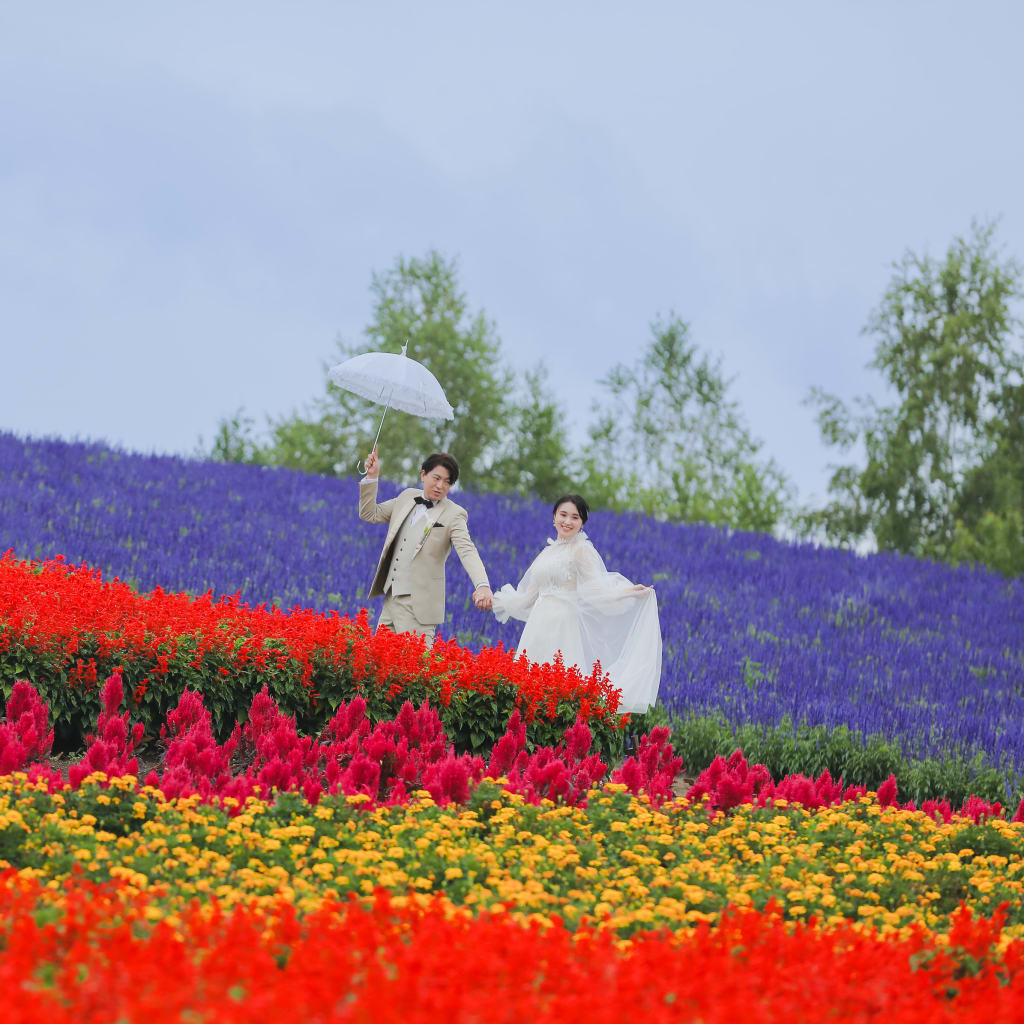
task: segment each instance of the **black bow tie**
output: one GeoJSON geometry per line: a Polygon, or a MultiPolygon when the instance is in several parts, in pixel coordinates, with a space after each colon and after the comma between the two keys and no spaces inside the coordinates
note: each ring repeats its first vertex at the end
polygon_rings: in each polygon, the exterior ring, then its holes
{"type": "Polygon", "coordinates": [[[427,499],[421,496],[414,497],[414,503],[424,505],[427,509],[432,508],[434,504],[434,500],[427,499]]]}

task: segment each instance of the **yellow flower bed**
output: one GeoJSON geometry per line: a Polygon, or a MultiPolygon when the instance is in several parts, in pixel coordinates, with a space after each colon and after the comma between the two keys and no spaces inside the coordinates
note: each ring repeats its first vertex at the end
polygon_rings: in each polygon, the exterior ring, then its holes
{"type": "Polygon", "coordinates": [[[871,795],[840,807],[814,811],[796,805],[737,809],[726,816],[680,800],[658,809],[613,784],[591,792],[588,808],[528,804],[488,779],[465,806],[437,807],[424,792],[406,806],[366,810],[361,797],[326,798],[313,807],[294,794],[283,794],[272,804],[250,800],[236,815],[195,799],[167,801],[155,789],[137,790],[134,779],[93,779],[80,788],[51,794],[15,774],[0,779],[0,866],[46,880],[57,900],[64,880],[74,873],[99,881],[118,878],[153,897],[152,915],[175,915],[193,898],[222,904],[268,903],[282,894],[304,912],[317,907],[325,896],[366,895],[382,887],[403,898],[439,892],[464,909],[502,906],[517,918],[547,921],[556,914],[570,927],[593,922],[627,937],[639,929],[680,928],[716,919],[729,904],[762,908],[773,900],[791,920],[856,921],[887,933],[915,921],[941,931],[960,902],[987,916],[1003,901],[1011,902],[1004,940],[1024,936],[1024,825],[1003,821],[938,823],[922,813],[881,808],[871,795]]]}

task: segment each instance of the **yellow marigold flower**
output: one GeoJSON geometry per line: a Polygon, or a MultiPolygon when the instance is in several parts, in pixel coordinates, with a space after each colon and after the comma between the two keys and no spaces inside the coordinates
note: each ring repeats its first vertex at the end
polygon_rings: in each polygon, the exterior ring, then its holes
{"type": "Polygon", "coordinates": [[[713,922],[717,919],[718,915],[714,913],[708,913],[697,910],[688,910],[685,915],[685,919],[689,922],[699,923],[700,922],[713,922]]]}

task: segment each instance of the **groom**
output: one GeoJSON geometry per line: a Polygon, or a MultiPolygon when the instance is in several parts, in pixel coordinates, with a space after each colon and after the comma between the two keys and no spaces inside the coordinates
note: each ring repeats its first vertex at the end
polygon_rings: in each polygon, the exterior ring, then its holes
{"type": "Polygon", "coordinates": [[[421,465],[422,490],[409,487],[394,498],[379,504],[376,499],[381,464],[375,448],[366,461],[367,476],[359,483],[359,518],[368,522],[390,524],[369,594],[371,598],[383,595],[385,599],[377,627],[387,626],[396,632],[416,632],[431,638],[445,614],[445,561],[453,546],[474,586],[474,602],[479,610],[492,608],[492,595],[485,569],[467,528],[467,511],[447,497],[450,487],[458,480],[459,468],[455,459],[449,454],[432,454],[421,465]]]}

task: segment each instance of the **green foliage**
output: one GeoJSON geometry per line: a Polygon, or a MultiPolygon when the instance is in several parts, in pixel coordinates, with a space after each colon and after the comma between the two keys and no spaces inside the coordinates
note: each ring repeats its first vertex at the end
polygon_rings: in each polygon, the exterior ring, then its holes
{"type": "Polygon", "coordinates": [[[892,773],[896,778],[901,801],[912,800],[919,805],[927,799],[947,798],[956,809],[971,795],[1006,804],[1012,812],[1024,795],[1024,778],[995,767],[980,753],[967,757],[954,753],[943,759],[913,759],[905,756],[899,743],[877,735],[866,736],[843,725],[832,729],[784,720],[779,726],[767,728],[749,723],[735,724],[720,716],[691,716],[675,720],[672,724],[672,741],[676,754],[682,757],[686,773],[694,776],[705,769],[717,756],[727,757],[739,748],[750,764],[764,764],[776,781],[793,773],[816,778],[827,769],[835,781],[841,778],[849,785],[862,785],[876,790],[892,773]]]}
{"type": "MultiPolygon", "coordinates": [[[[455,452],[468,477],[475,476],[485,464],[489,446],[507,421],[506,406],[513,375],[501,366],[501,348],[494,324],[481,312],[471,313],[457,280],[457,265],[433,250],[423,259],[399,259],[390,271],[373,275],[371,288],[375,302],[372,321],[366,330],[367,344],[361,351],[400,351],[403,344],[409,342],[408,354],[428,367],[442,384],[456,414],[453,421],[434,421],[399,413],[384,437],[393,472],[400,466],[407,477],[416,471],[423,457],[433,451],[455,452]]],[[[366,408],[366,402],[337,391],[335,401],[355,412],[366,408]]],[[[367,417],[373,422],[382,410],[374,409],[367,417]]],[[[373,438],[373,431],[362,442],[364,451],[373,438]]]]}
{"type": "MultiPolygon", "coordinates": [[[[517,387],[514,374],[504,366],[495,325],[481,312],[472,312],[459,286],[457,263],[432,250],[422,259],[399,258],[390,270],[372,276],[373,314],[363,344],[338,343],[334,363],[368,351],[399,352],[408,342],[408,355],[425,365],[441,383],[456,415],[452,421],[425,419],[392,409],[387,411],[379,448],[386,477],[415,480],[423,457],[435,451],[449,451],[457,457],[464,478],[478,488],[544,494],[568,478],[568,452],[564,414],[544,389],[545,373],[542,367],[527,372],[517,387]]],[[[268,439],[263,445],[254,439],[252,421],[241,411],[220,424],[211,455],[222,460],[265,463],[328,475],[350,475],[369,450],[385,409],[328,383],[325,393],[308,408],[270,422],[268,439]]]]}
{"type": "Polygon", "coordinates": [[[793,490],[776,462],[759,458],[761,443],[751,436],[741,417],[737,403],[727,395],[731,381],[724,377],[720,361],[712,360],[691,342],[688,325],[672,313],[667,319],[653,322],[651,342],[635,365],[618,364],[600,383],[609,396],[604,403],[595,405],[596,421],[590,428],[590,441],[583,464],[584,491],[593,505],[617,509],[638,508],[660,518],[679,521],[702,521],[741,529],[769,532],[785,519],[793,504],[793,490]]]}
{"type": "Polygon", "coordinates": [[[1012,306],[1021,296],[1021,269],[1014,261],[1001,258],[993,243],[994,227],[974,225],[971,238],[957,238],[941,261],[908,253],[899,263],[881,303],[864,330],[878,340],[872,364],[897,398],[892,405],[879,405],[869,398],[859,398],[852,411],[839,399],[815,388],[807,400],[818,409],[818,423],[824,442],[844,452],[862,444],[866,463],[836,466],[830,481],[830,503],[805,519],[809,530],[819,529],[832,541],[851,544],[872,536],[880,548],[951,561],[980,561],[1008,574],[1024,571],[1024,362],[1012,306]]]}
{"type": "Polygon", "coordinates": [[[264,460],[264,452],[255,435],[255,421],[245,413],[244,409],[239,409],[232,416],[220,421],[209,452],[202,451],[201,445],[197,455],[207,457],[219,462],[230,462],[250,464],[261,464],[264,460]]]}
{"type": "Polygon", "coordinates": [[[548,373],[542,364],[535,369],[526,373],[519,391],[509,403],[507,411],[508,420],[497,439],[496,453],[490,464],[474,480],[484,490],[516,493],[524,496],[535,495],[546,501],[552,501],[562,494],[573,491],[576,485],[572,468],[565,415],[547,388],[548,373]]]}

